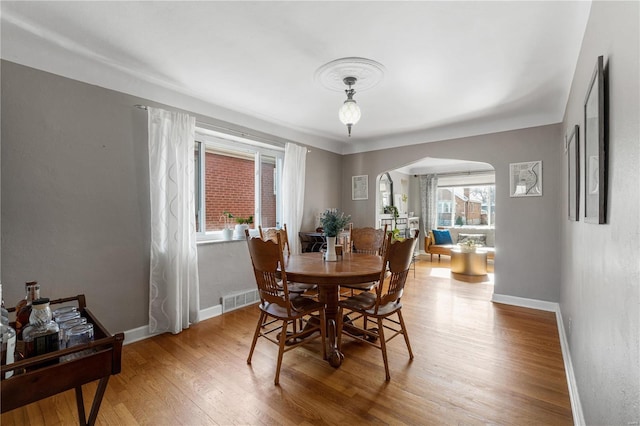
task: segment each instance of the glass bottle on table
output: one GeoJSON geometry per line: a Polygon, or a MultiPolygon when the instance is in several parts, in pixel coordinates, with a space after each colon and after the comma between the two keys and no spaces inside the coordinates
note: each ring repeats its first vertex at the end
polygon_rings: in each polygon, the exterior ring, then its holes
{"type": "Polygon", "coordinates": [[[32,310],[28,325],[23,330],[23,338],[25,350],[25,358],[36,356],[59,350],[59,325],[53,320],[48,298],[40,298],[32,301],[32,310]]]}
{"type": "Polygon", "coordinates": [[[30,287],[34,285],[38,284],[37,281],[29,281],[25,283],[25,297],[17,302],[15,306],[15,309],[16,315],[22,307],[25,306],[30,299],[30,287]]]}
{"type": "Polygon", "coordinates": [[[21,341],[22,331],[29,322],[33,301],[40,298],[40,285],[35,281],[32,281],[25,283],[25,298],[18,302],[15,309],[16,315],[16,330],[17,336],[21,341]]]}
{"type": "MultiPolygon", "coordinates": [[[[9,324],[8,318],[3,315],[1,319],[0,329],[1,333],[1,360],[0,365],[8,365],[15,362],[16,346],[16,332],[9,324]]],[[[12,377],[14,373],[13,371],[7,371],[2,379],[12,377]]]]}

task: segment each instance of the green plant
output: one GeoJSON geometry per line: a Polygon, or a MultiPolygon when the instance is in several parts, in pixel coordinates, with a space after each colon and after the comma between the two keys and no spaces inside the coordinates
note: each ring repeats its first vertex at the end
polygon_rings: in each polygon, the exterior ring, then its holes
{"type": "Polygon", "coordinates": [[[458,226],[462,226],[464,225],[463,220],[461,216],[457,216],[455,220],[455,225],[458,226]]]}
{"type": "Polygon", "coordinates": [[[224,229],[228,229],[229,227],[229,220],[235,217],[229,212],[224,210],[222,218],[224,219],[224,229]]]}
{"type": "Polygon", "coordinates": [[[479,243],[472,239],[469,238],[457,244],[460,246],[462,246],[468,248],[473,248],[480,247],[483,245],[479,243]]]}
{"type": "Polygon", "coordinates": [[[337,209],[327,209],[323,214],[320,220],[322,225],[323,231],[327,237],[335,237],[348,225],[351,220],[351,216],[345,214],[337,209]]]}
{"type": "Polygon", "coordinates": [[[399,213],[397,208],[396,206],[388,205],[386,206],[384,206],[384,213],[387,214],[393,214],[394,220],[398,218],[399,217],[399,213]]]}
{"type": "Polygon", "coordinates": [[[249,216],[248,218],[244,218],[238,217],[235,218],[237,223],[240,224],[253,224],[253,216],[249,216]]]}
{"type": "Polygon", "coordinates": [[[395,239],[398,234],[399,236],[399,232],[400,232],[397,228],[397,220],[399,216],[399,214],[398,210],[396,206],[388,205],[384,206],[384,210],[383,210],[385,214],[392,214],[393,216],[393,229],[392,231],[395,239]]]}
{"type": "Polygon", "coordinates": [[[228,226],[229,219],[234,219],[237,224],[253,224],[253,217],[252,215],[247,218],[237,217],[227,211],[223,211],[223,216],[225,223],[225,228],[229,227],[228,226]]]}

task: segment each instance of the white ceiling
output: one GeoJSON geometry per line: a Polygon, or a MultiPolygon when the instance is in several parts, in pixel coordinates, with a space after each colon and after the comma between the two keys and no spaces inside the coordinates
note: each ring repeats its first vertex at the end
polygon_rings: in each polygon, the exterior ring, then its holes
{"type": "Polygon", "coordinates": [[[562,120],[591,4],[587,1],[486,1],[292,2],[206,2],[1,2],[1,57],[8,60],[97,85],[118,90],[295,141],[341,153],[350,153],[555,123],[562,120]],[[350,56],[366,57],[381,63],[387,68],[383,81],[371,89],[354,95],[362,110],[362,119],[354,127],[351,139],[336,114],[345,97],[342,93],[328,90],[313,78],[317,69],[329,61],[350,56]]]}

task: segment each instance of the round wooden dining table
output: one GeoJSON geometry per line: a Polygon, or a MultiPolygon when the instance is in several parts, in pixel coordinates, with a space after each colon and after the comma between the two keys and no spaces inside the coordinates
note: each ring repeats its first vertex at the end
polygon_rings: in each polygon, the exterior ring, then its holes
{"type": "Polygon", "coordinates": [[[288,282],[317,284],[319,293],[319,300],[325,304],[330,349],[328,357],[329,363],[335,367],[340,366],[344,357],[336,345],[336,326],[340,285],[366,283],[379,280],[383,262],[383,257],[376,255],[357,253],[345,253],[339,257],[337,261],[325,261],[321,252],[284,256],[285,269],[288,282]]]}

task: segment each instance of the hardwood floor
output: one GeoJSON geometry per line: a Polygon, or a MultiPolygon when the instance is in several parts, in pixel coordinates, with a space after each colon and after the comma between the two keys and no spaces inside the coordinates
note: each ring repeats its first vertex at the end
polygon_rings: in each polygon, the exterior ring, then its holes
{"type": "MultiPolygon", "coordinates": [[[[403,301],[403,310],[415,357],[410,363],[404,341],[399,337],[388,344],[391,381],[386,383],[380,350],[343,338],[345,361],[337,370],[321,359],[319,340],[285,354],[279,387],[273,384],[277,347],[263,340],[259,341],[250,367],[246,360],[258,314],[255,305],[202,322],[178,335],[167,334],[124,346],[122,373],[111,378],[97,420],[100,425],[321,424],[439,424],[569,425],[573,423],[567,385],[554,313],[491,303],[492,283],[469,283],[451,280],[447,261],[430,263],[426,257],[417,264],[415,279],[410,273],[403,301]]],[[[2,415],[1,425],[32,425],[77,424],[74,392],[70,391],[2,415]]],[[[85,402],[91,401],[97,385],[85,386],[85,402]]]]}

